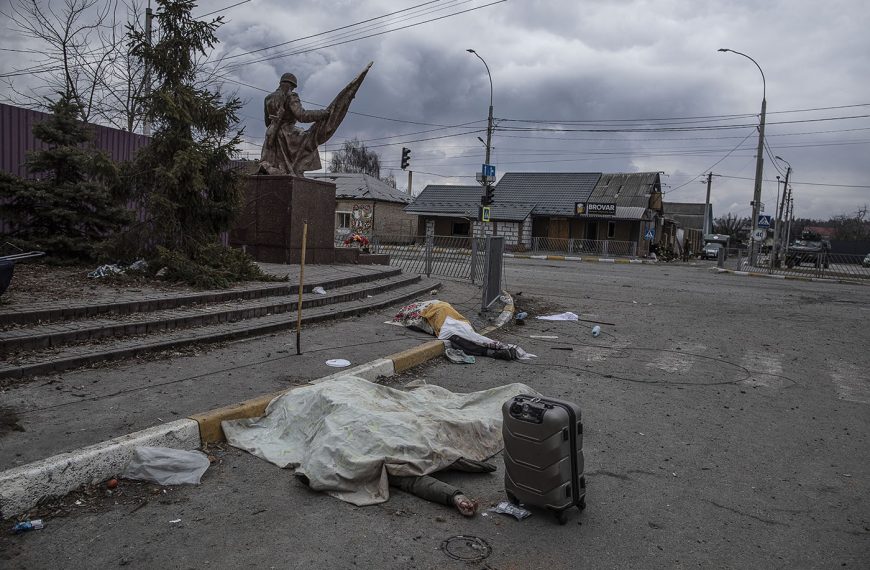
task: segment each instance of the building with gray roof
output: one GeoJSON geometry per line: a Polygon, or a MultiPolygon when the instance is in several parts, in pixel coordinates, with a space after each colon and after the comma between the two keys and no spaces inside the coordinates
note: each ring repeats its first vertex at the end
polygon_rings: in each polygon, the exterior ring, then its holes
{"type": "Polygon", "coordinates": [[[370,238],[374,235],[414,235],[417,228],[417,216],[404,210],[411,201],[411,197],[381,180],[363,173],[306,173],[306,178],[335,183],[336,191],[336,202],[335,225],[336,236],[340,239],[352,233],[357,233],[370,238]]]}
{"type": "Polygon", "coordinates": [[[536,172],[510,172],[504,174],[494,187],[494,202],[491,207],[490,223],[479,222],[481,186],[428,185],[406,210],[419,216],[420,234],[428,227],[437,235],[468,236],[505,235],[508,245],[514,249],[530,248],[543,237],[557,244],[558,240],[622,241],[624,251],[645,252],[644,237],[656,235],[656,226],[661,224],[662,207],[660,174],[656,172],[607,174],[594,172],[564,173],[536,172]]]}

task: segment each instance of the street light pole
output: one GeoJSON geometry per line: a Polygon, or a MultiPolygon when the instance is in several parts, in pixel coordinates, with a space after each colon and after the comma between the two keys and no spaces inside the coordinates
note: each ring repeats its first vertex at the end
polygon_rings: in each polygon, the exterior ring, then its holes
{"type": "MultiPolygon", "coordinates": [[[[762,69],[758,63],[751,57],[741,52],[725,48],[720,48],[718,52],[730,52],[745,57],[754,63],[761,73],[763,84],[763,95],[760,118],[754,190],[752,205],[752,225],[753,231],[757,229],[758,219],[761,197],[763,169],[764,133],[765,129],[766,107],[766,80],[762,69]]],[[[750,265],[754,265],[756,260],[756,243],[753,237],[751,253],[750,265]]]]}
{"type": "MultiPolygon", "coordinates": [[[[490,99],[488,115],[487,133],[485,147],[486,147],[485,164],[489,165],[491,156],[491,145],[493,125],[493,85],[490,70],[485,60],[473,49],[468,48],[466,51],[474,55],[483,62],[488,74],[490,85],[490,99]]],[[[488,179],[484,179],[484,196],[491,196],[490,187],[491,185],[488,179]]]]}
{"type": "Polygon", "coordinates": [[[493,120],[493,85],[490,70],[484,59],[473,49],[467,49],[467,52],[471,53],[477,57],[483,62],[488,74],[490,85],[490,99],[488,117],[487,135],[486,144],[486,152],[485,163],[490,164],[491,143],[493,120]]]}

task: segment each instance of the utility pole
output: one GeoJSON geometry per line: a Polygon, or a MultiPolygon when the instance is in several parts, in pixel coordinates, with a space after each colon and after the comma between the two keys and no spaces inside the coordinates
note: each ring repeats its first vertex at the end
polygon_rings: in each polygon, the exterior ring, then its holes
{"type": "Polygon", "coordinates": [[[707,187],[705,207],[704,213],[703,234],[706,235],[713,232],[711,227],[710,229],[710,208],[711,186],[712,178],[713,174],[712,171],[708,173],[707,180],[707,187]]]}
{"type": "MultiPolygon", "coordinates": [[[[149,0],[145,15],[145,34],[148,46],[150,48],[152,44],[152,26],[153,14],[149,0]]],[[[144,87],[145,99],[149,96],[151,91],[150,78],[150,69],[148,64],[146,62],[144,74],[144,87]]],[[[146,136],[150,136],[151,132],[151,125],[147,113],[143,121],[143,134],[146,136]]]]}
{"type": "Polygon", "coordinates": [[[775,158],[779,159],[787,164],[787,169],[784,184],[781,202],[777,206],[777,218],[774,230],[774,262],[773,266],[778,268],[779,254],[781,247],[780,240],[783,235],[780,229],[781,223],[781,219],[785,205],[786,190],[788,187],[790,174],[792,169],[789,163],[777,155],[775,158]]]}
{"type": "Polygon", "coordinates": [[[408,195],[409,197],[413,197],[412,190],[412,171],[408,169],[408,195]]]}
{"type": "Polygon", "coordinates": [[[788,209],[789,207],[788,222],[786,240],[786,254],[788,251],[789,245],[790,243],[791,227],[793,219],[793,199],[791,190],[789,187],[788,209]]]}

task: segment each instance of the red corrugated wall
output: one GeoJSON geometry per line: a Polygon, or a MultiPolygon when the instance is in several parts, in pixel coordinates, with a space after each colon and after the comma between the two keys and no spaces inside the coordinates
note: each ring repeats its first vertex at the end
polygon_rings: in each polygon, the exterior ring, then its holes
{"type": "MultiPolygon", "coordinates": [[[[20,177],[33,177],[26,169],[25,163],[28,152],[48,147],[43,143],[35,138],[32,132],[33,125],[46,119],[50,114],[0,103],[0,169],[20,177]]],[[[98,125],[92,125],[95,147],[104,151],[116,162],[120,162],[132,159],[138,149],[148,144],[151,139],[147,136],[98,125]]],[[[250,163],[242,161],[233,161],[231,168],[247,168],[250,163]]],[[[9,230],[6,222],[0,218],[0,233],[9,230]]],[[[143,219],[144,213],[137,208],[137,219],[143,219]]],[[[226,235],[222,235],[222,239],[226,245],[226,235]]]]}

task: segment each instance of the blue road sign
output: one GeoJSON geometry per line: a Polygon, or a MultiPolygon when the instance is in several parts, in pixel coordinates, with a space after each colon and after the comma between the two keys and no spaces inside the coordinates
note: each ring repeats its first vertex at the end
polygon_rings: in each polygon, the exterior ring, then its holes
{"type": "Polygon", "coordinates": [[[644,238],[645,240],[649,240],[650,241],[654,239],[655,233],[655,228],[648,228],[645,233],[644,238]]]}
{"type": "Polygon", "coordinates": [[[496,169],[494,165],[482,164],[482,175],[485,177],[496,177],[496,169]]]}
{"type": "Polygon", "coordinates": [[[767,229],[772,226],[772,216],[763,214],[759,214],[757,222],[757,227],[767,229]]]}

